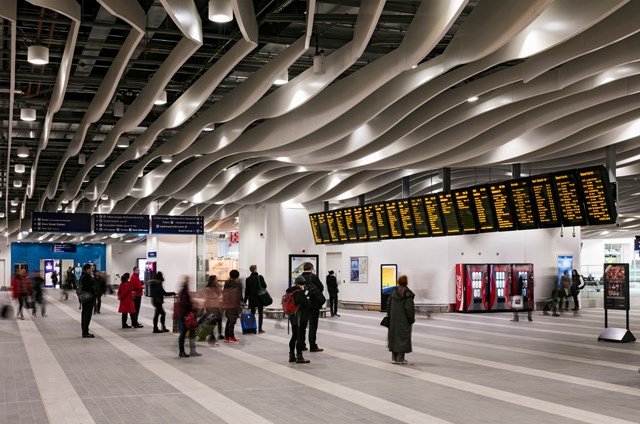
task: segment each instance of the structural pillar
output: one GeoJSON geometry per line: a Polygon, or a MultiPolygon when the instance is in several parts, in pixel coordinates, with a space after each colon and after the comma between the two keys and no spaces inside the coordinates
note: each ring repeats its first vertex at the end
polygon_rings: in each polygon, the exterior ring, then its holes
{"type": "Polygon", "coordinates": [[[406,198],[410,197],[410,176],[407,176],[402,178],[402,198],[406,198]]]}
{"type": "Polygon", "coordinates": [[[516,179],[521,177],[521,164],[519,163],[515,163],[511,165],[511,167],[512,179],[516,179]]]}
{"type": "Polygon", "coordinates": [[[446,192],[451,190],[451,168],[445,167],[441,169],[440,174],[440,178],[442,182],[442,190],[446,192]]]}

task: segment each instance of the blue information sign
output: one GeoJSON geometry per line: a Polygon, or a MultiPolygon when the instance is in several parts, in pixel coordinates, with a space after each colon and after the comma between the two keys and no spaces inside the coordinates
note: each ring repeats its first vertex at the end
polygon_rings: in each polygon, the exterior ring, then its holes
{"type": "Polygon", "coordinates": [[[99,233],[149,233],[149,215],[136,215],[114,214],[93,214],[94,226],[94,232],[99,233]]]}
{"type": "Polygon", "coordinates": [[[152,218],[152,227],[151,232],[161,234],[204,234],[204,217],[200,216],[170,216],[154,215],[152,218]]]}
{"type": "Polygon", "coordinates": [[[76,245],[71,243],[57,243],[52,245],[52,252],[57,253],[76,253],[76,245]]]}
{"type": "Polygon", "coordinates": [[[34,212],[32,214],[32,232],[38,232],[91,233],[91,214],[81,213],[74,213],[76,214],[66,213],[34,212]]]}

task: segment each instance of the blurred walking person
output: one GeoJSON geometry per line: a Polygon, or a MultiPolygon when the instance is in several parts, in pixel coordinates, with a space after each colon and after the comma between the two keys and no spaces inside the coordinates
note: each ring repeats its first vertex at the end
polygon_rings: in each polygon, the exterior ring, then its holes
{"type": "Polygon", "coordinates": [[[392,363],[397,364],[408,364],[404,354],[412,352],[412,325],[415,321],[414,293],[408,287],[408,279],[406,275],[401,275],[398,279],[396,287],[391,292],[387,304],[387,308],[389,319],[388,342],[388,348],[392,353],[392,363]]]}
{"type": "Polygon", "coordinates": [[[201,356],[201,353],[196,352],[195,345],[195,331],[188,329],[185,323],[185,316],[191,312],[193,308],[189,288],[189,277],[184,275],[181,289],[178,294],[178,300],[175,306],[178,310],[174,310],[174,314],[177,318],[178,326],[180,333],[178,341],[179,347],[179,357],[192,357],[201,356]],[[186,354],[184,344],[187,332],[189,330],[189,336],[190,354],[186,354]]]}
{"type": "Polygon", "coordinates": [[[18,300],[19,304],[17,318],[24,320],[23,308],[27,308],[28,304],[28,300],[32,293],[32,289],[31,284],[26,275],[26,268],[21,268],[14,276],[11,283],[12,289],[12,294],[13,298],[18,300]]]}
{"type": "Polygon", "coordinates": [[[33,312],[32,314],[35,318],[37,310],[37,305],[40,304],[41,313],[42,317],[46,317],[46,309],[45,300],[43,296],[43,290],[45,282],[40,271],[38,270],[31,273],[31,282],[33,289],[34,296],[32,307],[33,305],[33,312]]]}
{"type": "Polygon", "coordinates": [[[205,313],[211,315],[211,323],[214,327],[214,330],[209,341],[211,344],[215,344],[216,336],[215,337],[216,328],[217,326],[218,339],[223,339],[222,333],[223,313],[223,296],[222,291],[218,282],[217,276],[213,275],[210,275],[205,290],[205,313]]]}

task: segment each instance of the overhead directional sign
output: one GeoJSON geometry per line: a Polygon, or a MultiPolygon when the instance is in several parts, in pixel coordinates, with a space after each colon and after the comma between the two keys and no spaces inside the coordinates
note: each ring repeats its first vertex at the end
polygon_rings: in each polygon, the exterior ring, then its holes
{"type": "Polygon", "coordinates": [[[75,233],[91,233],[91,214],[81,213],[74,213],[76,214],[66,213],[34,212],[32,214],[32,232],[52,232],[75,233]]]}
{"type": "Polygon", "coordinates": [[[149,215],[135,215],[113,214],[93,214],[94,228],[94,232],[99,233],[149,233],[149,215]]]}
{"type": "Polygon", "coordinates": [[[175,216],[153,215],[151,232],[158,234],[183,234],[185,235],[204,234],[204,217],[200,216],[175,216]]]}

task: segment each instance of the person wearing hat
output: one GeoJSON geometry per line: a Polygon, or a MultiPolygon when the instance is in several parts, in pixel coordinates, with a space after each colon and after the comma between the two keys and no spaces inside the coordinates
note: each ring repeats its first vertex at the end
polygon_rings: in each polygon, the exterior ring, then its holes
{"type": "Polygon", "coordinates": [[[337,279],[335,275],[333,270],[330,270],[326,279],[327,288],[329,295],[329,301],[330,311],[331,317],[337,317],[341,316],[337,313],[338,303],[338,295],[339,291],[338,288],[337,279]]]}
{"type": "Polygon", "coordinates": [[[304,347],[306,334],[306,329],[309,318],[309,313],[311,306],[309,300],[305,294],[306,279],[302,276],[298,276],[295,280],[293,285],[286,290],[287,294],[291,293],[293,297],[297,312],[289,317],[292,329],[291,336],[289,343],[289,362],[304,363],[309,363],[310,361],[305,359],[302,352],[304,347]]]}

